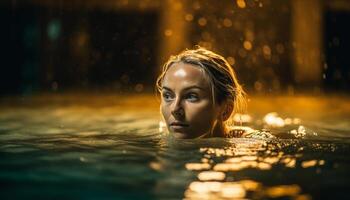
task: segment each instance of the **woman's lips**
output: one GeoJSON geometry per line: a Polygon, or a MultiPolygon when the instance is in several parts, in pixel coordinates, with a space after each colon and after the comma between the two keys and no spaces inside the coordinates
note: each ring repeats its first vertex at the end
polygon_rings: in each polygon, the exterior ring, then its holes
{"type": "Polygon", "coordinates": [[[170,125],[171,128],[175,131],[180,131],[187,128],[188,126],[189,128],[189,125],[185,123],[181,122],[172,122],[170,125]]]}

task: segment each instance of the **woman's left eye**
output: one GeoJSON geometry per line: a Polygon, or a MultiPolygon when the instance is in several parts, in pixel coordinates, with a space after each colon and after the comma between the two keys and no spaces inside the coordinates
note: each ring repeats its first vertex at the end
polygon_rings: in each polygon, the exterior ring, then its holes
{"type": "Polygon", "coordinates": [[[193,93],[191,93],[187,95],[186,98],[187,99],[191,101],[198,101],[199,99],[198,95],[193,93]]]}

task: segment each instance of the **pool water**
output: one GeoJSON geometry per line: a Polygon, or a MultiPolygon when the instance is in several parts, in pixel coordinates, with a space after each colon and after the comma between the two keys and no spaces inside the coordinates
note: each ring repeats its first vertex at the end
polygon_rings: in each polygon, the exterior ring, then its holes
{"type": "Polygon", "coordinates": [[[277,136],[277,139],[264,140],[244,138],[219,138],[179,140],[160,132],[158,101],[152,95],[129,95],[125,96],[101,95],[74,95],[52,96],[45,96],[14,98],[2,98],[0,102],[0,191],[1,199],[165,199],[347,199],[350,186],[350,106],[348,97],[335,96],[331,97],[252,97],[249,104],[249,110],[243,125],[258,129],[267,129],[277,136]]]}

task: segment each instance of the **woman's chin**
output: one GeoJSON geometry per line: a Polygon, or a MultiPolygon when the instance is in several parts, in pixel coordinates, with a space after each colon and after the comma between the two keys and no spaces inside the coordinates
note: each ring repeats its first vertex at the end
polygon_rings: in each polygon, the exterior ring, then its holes
{"type": "Polygon", "coordinates": [[[189,139],[194,137],[191,137],[191,135],[187,133],[179,132],[172,132],[173,137],[177,138],[178,139],[189,139]]]}

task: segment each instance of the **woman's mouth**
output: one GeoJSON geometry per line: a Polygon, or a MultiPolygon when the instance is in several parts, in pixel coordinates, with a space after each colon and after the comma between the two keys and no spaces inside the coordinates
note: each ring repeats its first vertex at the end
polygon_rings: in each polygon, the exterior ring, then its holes
{"type": "Polygon", "coordinates": [[[189,124],[181,122],[172,122],[170,125],[171,128],[175,131],[180,131],[190,126],[189,125],[189,124]]]}

